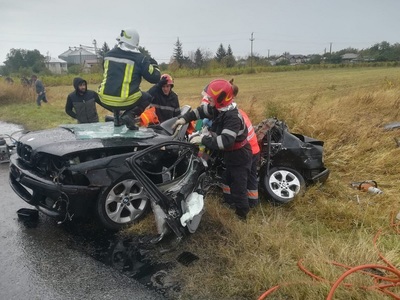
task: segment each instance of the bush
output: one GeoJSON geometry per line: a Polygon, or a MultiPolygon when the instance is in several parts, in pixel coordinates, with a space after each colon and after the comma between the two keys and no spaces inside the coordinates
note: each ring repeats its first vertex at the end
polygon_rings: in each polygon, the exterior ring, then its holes
{"type": "Polygon", "coordinates": [[[34,100],[36,96],[34,89],[28,86],[26,87],[22,86],[21,82],[16,81],[15,80],[13,84],[9,84],[4,81],[0,83],[0,105],[15,103],[15,102],[20,103],[25,103],[32,102],[33,98],[34,100]]]}

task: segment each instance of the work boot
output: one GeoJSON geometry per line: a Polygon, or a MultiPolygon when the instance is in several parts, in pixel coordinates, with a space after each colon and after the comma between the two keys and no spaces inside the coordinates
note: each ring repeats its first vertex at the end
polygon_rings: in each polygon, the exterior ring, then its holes
{"type": "Polygon", "coordinates": [[[221,204],[226,207],[226,208],[235,210],[236,208],[235,204],[231,202],[224,200],[220,202],[222,203],[221,204]]]}
{"type": "Polygon", "coordinates": [[[248,210],[247,212],[242,209],[240,209],[236,208],[235,213],[241,221],[242,221],[246,222],[247,218],[248,210]]]}
{"type": "Polygon", "coordinates": [[[249,201],[249,207],[252,208],[253,208],[259,204],[259,200],[257,199],[251,199],[247,200],[249,201]]]}
{"type": "Polygon", "coordinates": [[[139,129],[137,125],[136,124],[136,118],[133,117],[133,116],[126,114],[128,115],[123,115],[121,118],[122,123],[126,125],[126,127],[130,130],[137,130],[139,129]]]}
{"type": "Polygon", "coordinates": [[[123,125],[122,120],[121,122],[120,111],[118,110],[114,110],[114,125],[115,127],[119,127],[123,125]]]}

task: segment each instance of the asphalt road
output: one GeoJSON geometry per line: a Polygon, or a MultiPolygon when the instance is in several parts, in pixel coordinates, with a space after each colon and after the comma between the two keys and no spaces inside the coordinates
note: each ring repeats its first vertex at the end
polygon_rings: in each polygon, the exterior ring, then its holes
{"type": "MultiPolygon", "coordinates": [[[[0,163],[0,299],[38,299],[42,300],[49,299],[61,300],[68,299],[164,299],[161,295],[147,288],[143,285],[112,267],[97,260],[77,246],[73,233],[58,225],[52,220],[41,214],[37,222],[31,223],[22,221],[18,218],[17,211],[21,208],[32,208],[15,194],[8,183],[8,163],[0,163]]],[[[7,124],[0,122],[0,134],[10,134],[6,130],[15,129],[7,124]]]]}

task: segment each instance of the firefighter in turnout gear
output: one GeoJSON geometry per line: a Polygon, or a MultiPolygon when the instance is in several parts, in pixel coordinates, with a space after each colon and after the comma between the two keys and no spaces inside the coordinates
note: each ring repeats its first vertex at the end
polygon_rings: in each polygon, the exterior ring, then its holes
{"type": "Polygon", "coordinates": [[[173,127],[185,124],[191,121],[201,119],[207,118],[213,121],[210,130],[210,135],[194,137],[191,142],[202,144],[211,149],[223,151],[226,168],[225,185],[229,187],[230,193],[224,193],[224,201],[231,207],[235,209],[235,212],[238,217],[245,220],[249,211],[249,205],[247,193],[247,183],[250,172],[252,157],[252,151],[247,139],[248,131],[243,118],[239,112],[236,103],[233,102],[233,87],[229,81],[221,79],[217,79],[209,83],[206,90],[210,103],[201,105],[197,108],[185,114],[174,123],[173,127]]]}
{"type": "Polygon", "coordinates": [[[104,71],[103,80],[98,90],[99,97],[104,107],[114,112],[114,124],[118,126],[125,124],[129,129],[133,130],[137,129],[136,123],[139,116],[151,102],[151,95],[140,90],[140,85],[143,78],[149,82],[154,84],[159,82],[160,78],[160,73],[157,62],[155,60],[144,55],[139,50],[139,35],[136,30],[132,29],[121,30],[120,36],[117,38],[118,44],[115,48],[106,53],[104,59],[104,71]],[[121,117],[119,111],[125,110],[121,117]]]}
{"type": "Polygon", "coordinates": [[[180,106],[178,96],[172,89],[174,86],[174,82],[172,77],[168,74],[162,74],[160,82],[155,85],[148,90],[148,93],[152,95],[153,97],[151,104],[151,106],[155,107],[156,112],[159,122],[161,123],[167,120],[180,115],[180,106]]]}
{"type": "MultiPolygon", "coordinates": [[[[242,116],[245,122],[246,126],[248,130],[248,134],[247,139],[251,147],[252,153],[253,154],[252,158],[251,171],[248,178],[247,187],[247,191],[249,204],[250,208],[254,207],[259,203],[258,184],[258,165],[260,158],[260,148],[255,131],[250,119],[246,113],[246,112],[239,108],[239,112],[242,116]]],[[[202,92],[203,99],[202,97],[201,105],[206,105],[210,103],[209,96],[207,93],[207,85],[202,92]]],[[[234,98],[238,95],[239,89],[237,85],[233,84],[234,78],[229,81],[232,85],[234,98]]],[[[230,194],[230,190],[229,186],[223,186],[223,192],[229,194],[230,194]]]]}
{"type": "Polygon", "coordinates": [[[243,110],[239,109],[239,111],[243,118],[248,129],[248,134],[247,139],[251,147],[252,152],[252,156],[251,171],[248,178],[247,189],[248,199],[250,208],[254,207],[259,203],[258,184],[258,170],[257,170],[260,158],[260,149],[255,132],[254,128],[248,116],[243,110]]]}

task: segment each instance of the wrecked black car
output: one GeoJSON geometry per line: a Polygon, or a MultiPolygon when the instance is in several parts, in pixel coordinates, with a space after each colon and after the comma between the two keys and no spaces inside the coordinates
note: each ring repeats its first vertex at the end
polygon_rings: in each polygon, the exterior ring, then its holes
{"type": "MultiPolygon", "coordinates": [[[[16,143],[16,153],[10,157],[10,184],[14,191],[25,201],[47,215],[56,218],[61,222],[78,217],[86,217],[93,213],[103,227],[113,230],[117,230],[144,217],[151,209],[155,216],[160,239],[171,229],[180,239],[184,231],[194,232],[199,224],[204,205],[203,196],[212,185],[220,186],[224,171],[224,165],[220,154],[199,155],[199,147],[188,142],[188,124],[175,130],[171,129],[177,118],[173,118],[158,125],[129,130],[124,126],[114,127],[113,122],[85,124],[61,125],[58,128],[27,133],[21,136],[16,143]]],[[[260,192],[275,203],[286,203],[292,201],[298,194],[302,194],[308,185],[328,180],[329,172],[323,161],[323,142],[300,134],[291,133],[284,122],[276,119],[266,119],[255,128],[261,148],[261,161],[258,169],[260,192]]],[[[188,111],[190,107],[184,106],[181,113],[188,111]]]]}
{"type": "MultiPolygon", "coordinates": [[[[260,161],[258,167],[259,191],[267,200],[275,204],[283,204],[293,201],[297,195],[303,195],[308,186],[319,183],[323,183],[328,179],[330,172],[324,165],[324,156],[323,148],[324,142],[301,134],[290,132],[288,126],[284,121],[273,118],[269,118],[264,120],[254,127],[258,142],[260,146],[260,161]]],[[[207,174],[203,182],[203,189],[207,189],[212,186],[221,186],[221,183],[225,169],[221,153],[212,151],[208,159],[208,163],[211,167],[207,168],[207,174]]]]}
{"type": "Polygon", "coordinates": [[[254,128],[260,145],[261,153],[261,160],[259,168],[259,184],[269,200],[277,204],[286,203],[292,201],[296,195],[303,194],[308,186],[318,183],[323,183],[328,179],[330,172],[324,165],[324,156],[323,148],[324,142],[301,134],[290,132],[288,126],[284,121],[273,118],[269,118],[259,124],[254,128]]]}
{"type": "MultiPolygon", "coordinates": [[[[73,124],[61,125],[57,128],[25,133],[16,143],[16,153],[10,157],[10,172],[9,181],[12,188],[22,199],[43,213],[57,219],[61,222],[77,217],[85,217],[94,212],[100,222],[104,227],[116,230],[143,217],[150,208],[148,193],[133,175],[125,161],[135,153],[157,144],[164,144],[166,149],[169,141],[185,140],[186,129],[182,127],[181,131],[172,131],[172,125],[177,118],[174,118],[148,128],[144,127],[137,130],[128,130],[126,126],[114,127],[113,122],[107,122],[84,124],[73,124]]],[[[175,151],[165,151],[164,156],[155,160],[149,168],[169,168],[177,159],[175,151]]],[[[161,183],[167,179],[160,175],[154,180],[161,183]]],[[[186,171],[181,163],[178,177],[186,171]]],[[[184,106],[181,111],[188,111],[190,107],[184,106]]]]}

